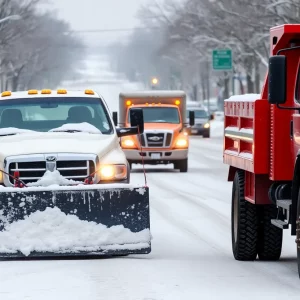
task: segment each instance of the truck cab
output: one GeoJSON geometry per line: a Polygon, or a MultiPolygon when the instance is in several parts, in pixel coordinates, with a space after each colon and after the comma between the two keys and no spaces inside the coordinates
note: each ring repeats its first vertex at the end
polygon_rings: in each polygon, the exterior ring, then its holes
{"type": "MultiPolygon", "coordinates": [[[[14,186],[14,174],[18,174],[19,179],[26,183],[36,182],[41,179],[45,172],[49,170],[57,170],[65,179],[83,182],[91,175],[93,183],[129,183],[130,179],[129,167],[125,156],[118,142],[118,138],[125,135],[136,134],[139,127],[132,128],[129,123],[126,132],[122,132],[122,129],[115,129],[104,99],[91,90],[77,91],[58,90],[54,91],[45,89],[40,91],[36,90],[17,92],[6,91],[1,94],[0,101],[0,141],[1,145],[0,156],[0,184],[6,186],[14,186]]],[[[142,111],[136,110],[132,112],[132,121],[142,126],[142,111]]]]}
{"type": "MultiPolygon", "coordinates": [[[[121,93],[119,99],[119,114],[120,112],[119,126],[127,128],[130,123],[130,113],[132,109],[139,108],[143,110],[144,124],[144,133],[133,136],[121,138],[121,146],[131,167],[133,163],[141,163],[153,165],[174,163],[174,169],[178,169],[182,172],[188,172],[188,157],[189,139],[187,131],[189,126],[186,122],[186,94],[182,91],[149,91],[141,92],[121,93]]],[[[190,124],[193,125],[194,119],[194,115],[191,111],[190,116],[190,124]]]]}

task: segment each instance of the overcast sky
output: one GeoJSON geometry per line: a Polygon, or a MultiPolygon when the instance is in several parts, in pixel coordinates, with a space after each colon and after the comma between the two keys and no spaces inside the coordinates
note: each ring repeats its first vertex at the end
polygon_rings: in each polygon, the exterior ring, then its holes
{"type": "MultiPolygon", "coordinates": [[[[136,18],[136,14],[141,4],[147,2],[146,0],[50,0],[51,5],[47,5],[53,9],[57,9],[58,16],[70,22],[73,29],[78,30],[108,29],[131,28],[136,26],[140,27],[139,22],[136,18]]],[[[80,33],[90,43],[97,43],[97,41],[105,42],[127,37],[128,32],[111,32],[107,33],[80,33]]]]}

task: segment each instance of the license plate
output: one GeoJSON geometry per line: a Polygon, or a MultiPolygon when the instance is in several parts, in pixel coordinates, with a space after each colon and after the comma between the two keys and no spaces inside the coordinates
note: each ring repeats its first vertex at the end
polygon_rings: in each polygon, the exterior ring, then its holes
{"type": "Polygon", "coordinates": [[[195,129],[192,129],[191,132],[193,133],[197,133],[199,131],[195,129]]]}
{"type": "Polygon", "coordinates": [[[160,153],[151,153],[151,159],[160,159],[160,153]]]}

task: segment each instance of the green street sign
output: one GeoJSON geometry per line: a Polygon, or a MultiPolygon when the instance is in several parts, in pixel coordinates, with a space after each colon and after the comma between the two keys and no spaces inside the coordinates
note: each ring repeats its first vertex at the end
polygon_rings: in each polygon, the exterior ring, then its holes
{"type": "Polygon", "coordinates": [[[232,70],[232,50],[230,49],[217,49],[212,51],[212,59],[213,69],[216,70],[232,70]]]}

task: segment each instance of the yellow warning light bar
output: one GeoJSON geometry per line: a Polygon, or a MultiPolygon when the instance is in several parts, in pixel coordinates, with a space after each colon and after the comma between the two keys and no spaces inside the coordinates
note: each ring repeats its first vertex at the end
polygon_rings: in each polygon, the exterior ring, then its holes
{"type": "Polygon", "coordinates": [[[43,89],[41,92],[41,94],[51,94],[51,90],[49,89],[43,89]]]}
{"type": "Polygon", "coordinates": [[[67,90],[63,89],[59,89],[58,91],[57,89],[57,94],[67,94],[67,90]]]}
{"type": "Polygon", "coordinates": [[[1,95],[2,97],[11,96],[11,91],[5,91],[4,92],[3,91],[1,95]]]}
{"type": "Polygon", "coordinates": [[[38,90],[28,90],[28,95],[38,94],[38,90]]]}
{"type": "Polygon", "coordinates": [[[93,90],[91,90],[87,89],[86,91],[85,89],[85,94],[92,95],[94,95],[95,94],[93,90]]]}

